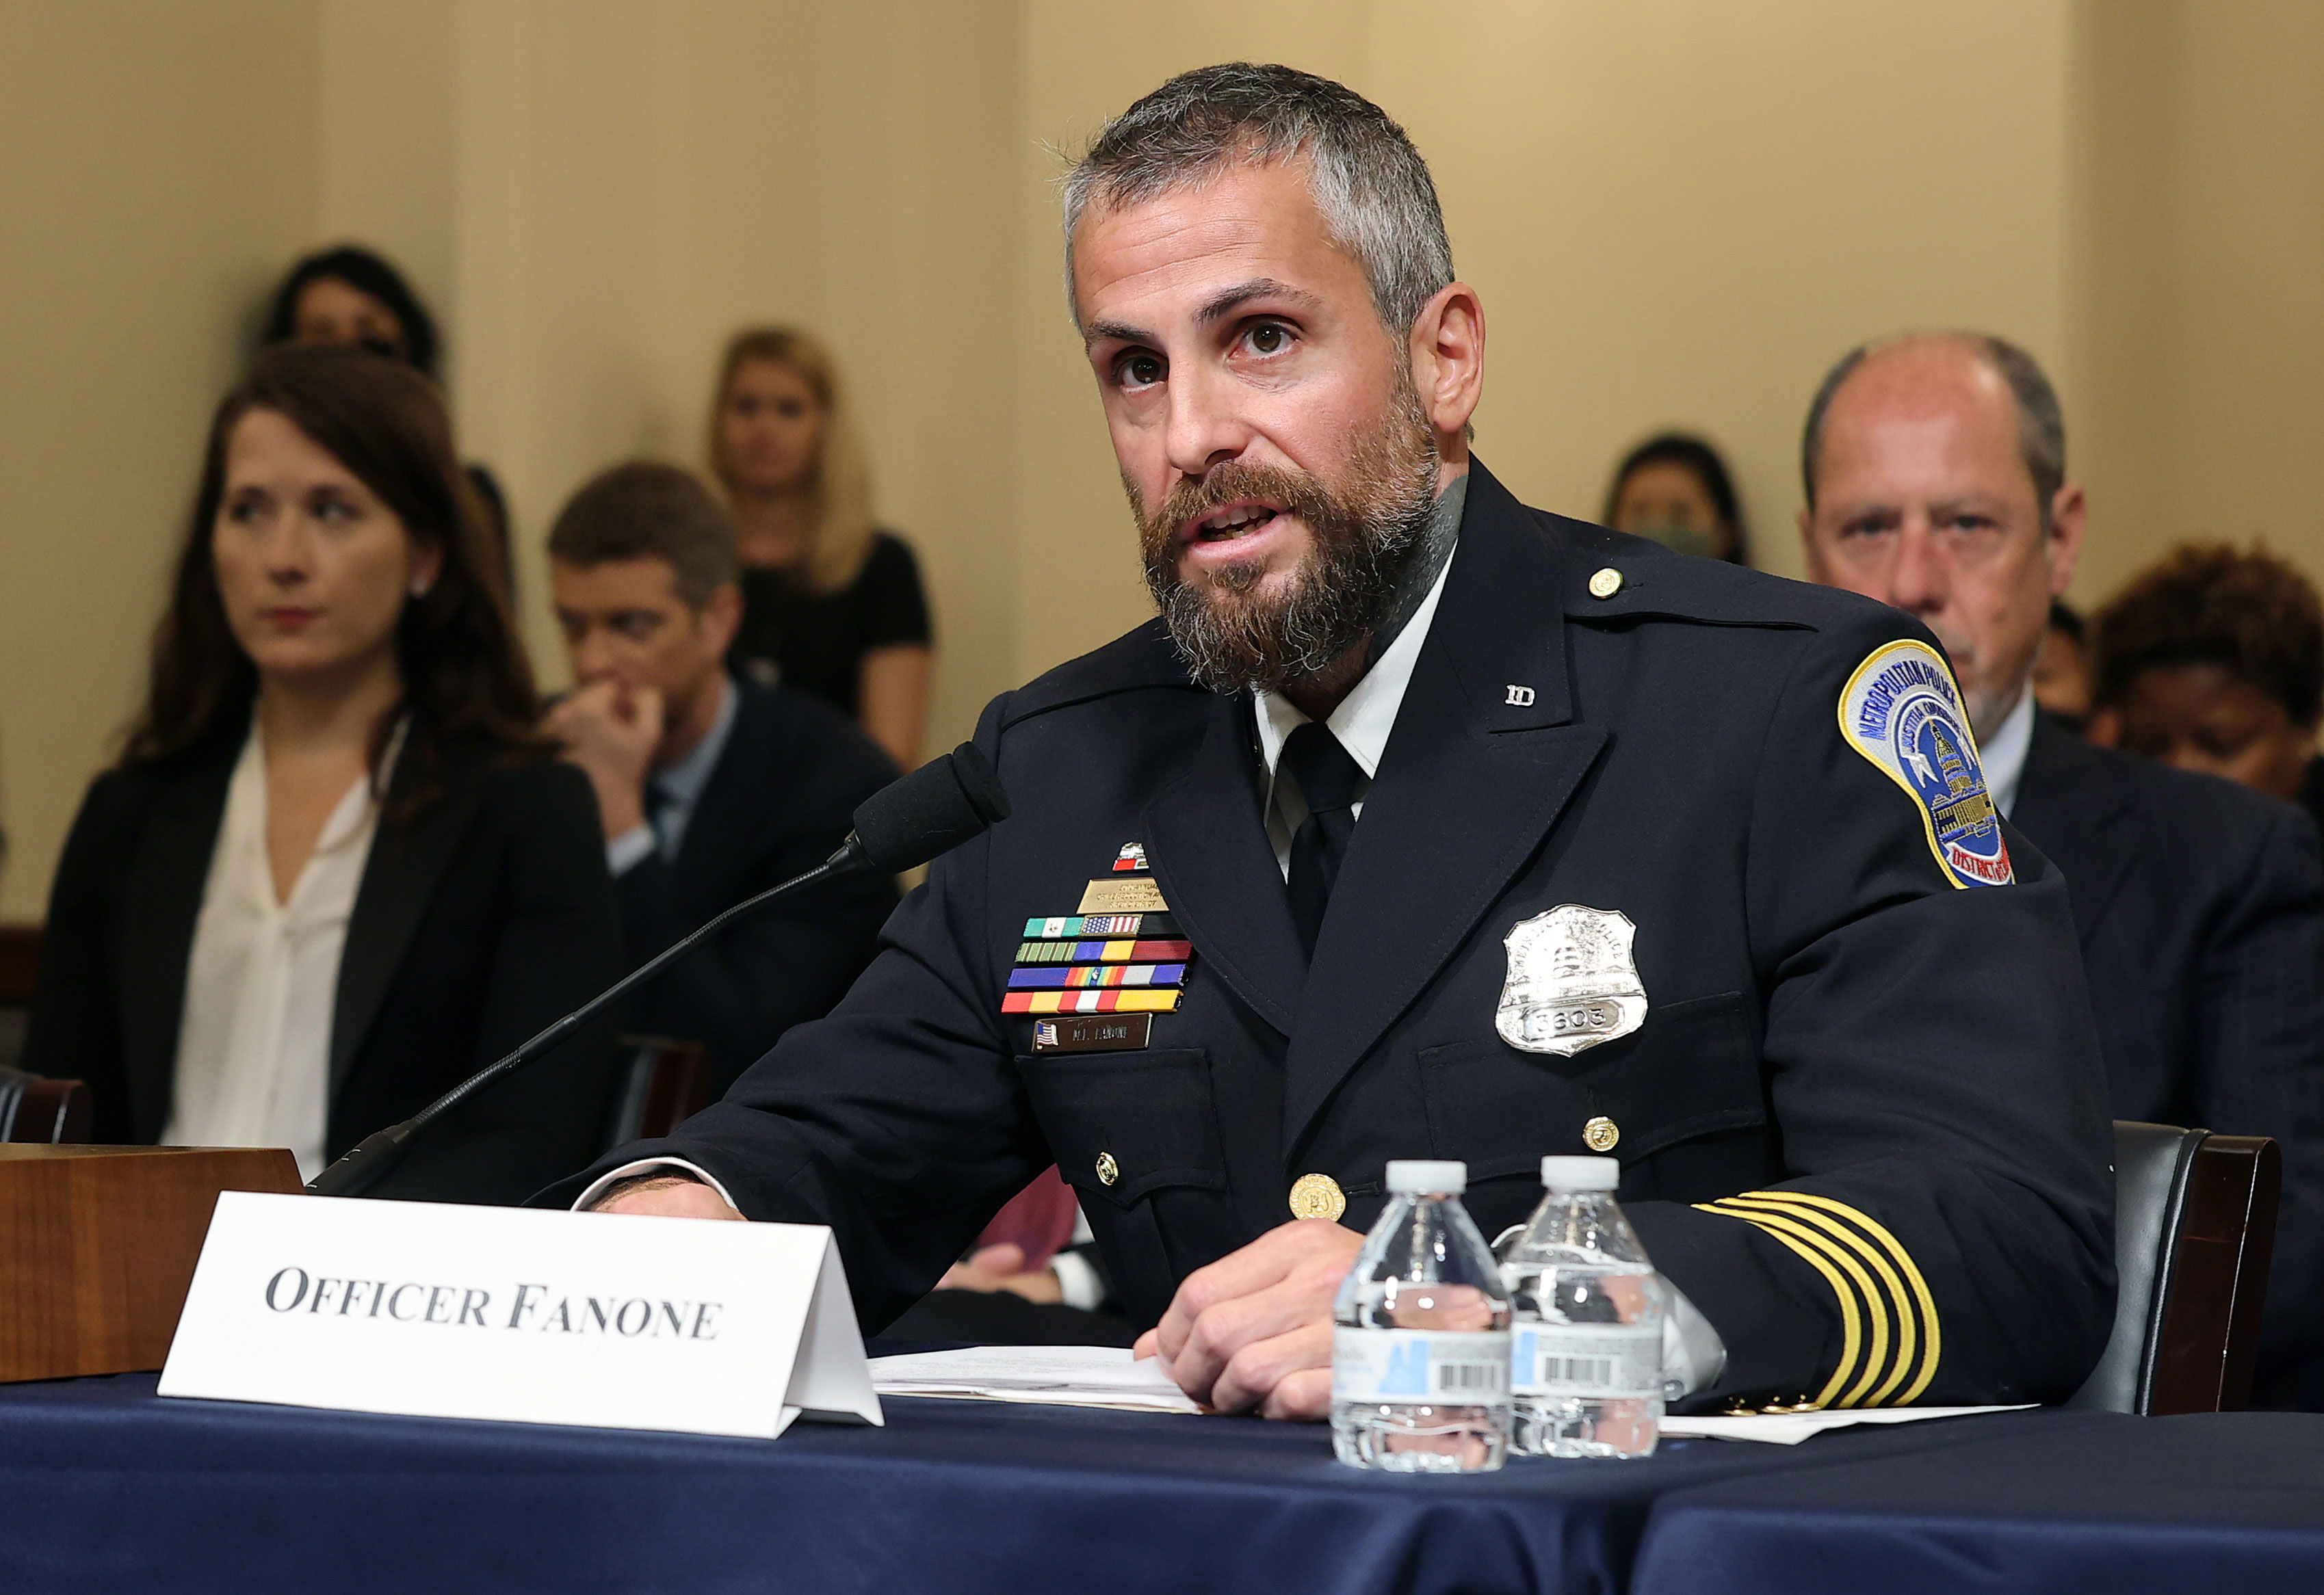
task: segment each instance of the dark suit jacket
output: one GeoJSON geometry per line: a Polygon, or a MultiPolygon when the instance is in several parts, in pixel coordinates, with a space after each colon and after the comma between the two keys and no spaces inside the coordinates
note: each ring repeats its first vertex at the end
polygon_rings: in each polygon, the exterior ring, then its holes
{"type": "Polygon", "coordinates": [[[2324,867],[2313,823],[2299,809],[2234,783],[2094,747],[2043,715],[2037,718],[2013,820],[2064,872],[2079,930],[2116,1117],[2277,1138],[2283,1156],[2284,1189],[2268,1299],[2264,1385],[2317,1349],[2324,1271],[2324,867]]]}
{"type": "Polygon", "coordinates": [[[1936,646],[1909,616],[1855,596],[1773,578],[1524,508],[1479,466],[1441,598],[1307,964],[1264,825],[1250,702],[1197,687],[1157,622],[994,702],[977,732],[1009,788],[1012,816],[942,859],[888,926],[880,957],[828,1019],[800,1027],[679,1133],[612,1156],[677,1155],[716,1176],[748,1216],[834,1225],[865,1323],[881,1325],[926,1290],[1000,1205],[1052,1161],[1074,1183],[1131,1320],[1152,1323],[1185,1275],[1285,1222],[1293,1182],[1312,1172],[1339,1183],[1355,1229],[1378,1218],[1386,1159],[1433,1156],[1467,1163],[1470,1208],[1486,1234],[1521,1220],[1538,1199],[1538,1158],[1618,1133],[1622,1202],[1655,1261],[1719,1328],[1730,1355],[1724,1381],[1697,1399],[1826,1393],[1834,1404],[2061,1400],[2086,1377],[2112,1323],[2112,1193],[2106,1093],[2063,881],[2015,837],[2015,884],[1958,887],[1940,864],[1920,803],[1844,740],[1836,712],[1860,665],[1899,639],[1936,646]],[[1004,1013],[1003,994],[1029,920],[1067,915],[1134,840],[1193,951],[1183,999],[1138,1052],[1037,1050],[1037,1016],[1004,1013]],[[1564,904],[1628,916],[1644,1015],[1638,1028],[1570,1056],[1517,1048],[1497,1033],[1512,927],[1564,904]]]}
{"type": "MultiPolygon", "coordinates": [[[[620,876],[617,885],[626,945],[632,964],[641,963],[739,900],[821,864],[850,833],[854,807],[896,777],[887,756],[840,712],[796,692],[737,681],[738,705],[727,742],[687,825],[674,861],[653,853],[620,876]]],[[[880,928],[899,900],[892,879],[853,873],[816,886],[749,916],[692,952],[645,990],[632,1023],[641,1029],[703,1043],[709,1048],[717,1095],[793,1025],[826,1012],[872,959],[880,928]]]]}
{"type": "MultiPolygon", "coordinates": [[[[409,751],[399,764],[348,924],[334,1010],[327,1152],[335,1157],[371,1132],[400,1120],[619,977],[620,927],[593,795],[579,770],[549,761],[501,764],[478,748],[447,752],[442,793],[401,824],[390,819],[421,772],[409,751]]],[[[192,939],[241,737],[239,732],[161,764],[105,773],[94,782],[72,829],[54,882],[25,1058],[33,1072],[86,1079],[94,1090],[99,1141],[152,1145],[166,1126],[192,939]]],[[[374,1195],[508,1203],[588,1160],[602,1145],[613,1092],[613,1056],[604,1027],[552,1053],[433,1128],[374,1195]]]]}

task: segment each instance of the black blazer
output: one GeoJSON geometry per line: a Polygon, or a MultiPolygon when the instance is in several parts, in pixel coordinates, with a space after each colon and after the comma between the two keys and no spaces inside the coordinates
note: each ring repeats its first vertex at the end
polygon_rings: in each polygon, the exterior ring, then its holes
{"type": "Polygon", "coordinates": [[[2285,1181],[2266,1311],[2264,1385],[2318,1350],[2324,1269],[2324,870],[2314,825],[2301,810],[2222,779],[2189,773],[2089,744],[2046,715],[2038,716],[2012,820],[2066,875],[2116,1117],[2275,1138],[2281,1144],[2285,1181]]]}
{"type": "MultiPolygon", "coordinates": [[[[382,816],[348,925],[334,1010],[326,1150],[335,1157],[374,1130],[400,1120],[619,976],[620,930],[593,794],[580,771],[545,759],[511,765],[473,747],[446,753],[442,793],[401,825],[382,816]]],[[[238,732],[160,764],[104,773],[93,783],[72,827],[53,886],[24,1065],[37,1073],[85,1079],[94,1089],[98,1141],[152,1145],[166,1126],[191,943],[241,738],[238,732]]],[[[613,1087],[612,1051],[603,1026],[484,1093],[433,1129],[374,1195],[512,1203],[543,1182],[586,1163],[602,1143],[613,1087]]],[[[420,777],[419,760],[400,760],[389,796],[389,815],[420,777]]]]}
{"type": "MultiPolygon", "coordinates": [[[[652,853],[619,877],[617,889],[630,962],[641,963],[735,902],[822,863],[850,833],[854,807],[896,777],[890,761],[849,719],[825,704],[792,691],[737,680],[737,709],[725,746],[689,817],[674,861],[652,853]]],[[[640,1029],[703,1043],[710,1052],[717,1095],[795,1023],[825,1014],[870,962],[881,927],[899,899],[891,879],[858,873],[824,883],[755,913],[689,954],[642,992],[632,1023],[640,1029]]]]}
{"type": "Polygon", "coordinates": [[[1153,1323],[1186,1275],[1291,1218],[1286,1195],[1304,1176],[1334,1179],[1358,1231],[1379,1215],[1387,1158],[1463,1159],[1470,1210],[1487,1234],[1522,1219],[1539,1198],[1539,1157],[1600,1148],[1621,1160],[1623,1203],[1655,1263],[1719,1328],[1730,1356],[1721,1385],[1700,1397],[1823,1394],[1837,1404],[2062,1400],[2089,1371],[2113,1320],[2112,1186],[2106,1097],[2066,894],[2055,868],[2014,835],[2015,885],[1959,887],[1941,866],[1920,802],[1845,741],[1836,711],[1865,661],[1904,640],[1936,668],[1935,642],[1910,616],[1853,595],[1774,578],[1526,509],[1476,466],[1443,591],[1308,961],[1265,829],[1249,700],[1198,687],[1157,622],[994,702],[976,734],[1007,784],[1012,816],[943,857],[891,919],[872,967],[826,1019],[800,1026],[677,1134],[609,1157],[679,1156],[716,1176],[749,1218],[832,1224],[862,1318],[875,1329],[927,1290],[1003,1201],[1052,1161],[1074,1185],[1132,1322],[1153,1323]],[[1060,1050],[1071,1029],[1005,1006],[1028,922],[1069,915],[1131,842],[1141,844],[1176,934],[1193,943],[1181,1003],[1128,1030],[1137,1050],[1060,1050]],[[1637,1028],[1570,1056],[1515,1046],[1499,1033],[1512,928],[1570,905],[1628,920],[1637,1028]]]}

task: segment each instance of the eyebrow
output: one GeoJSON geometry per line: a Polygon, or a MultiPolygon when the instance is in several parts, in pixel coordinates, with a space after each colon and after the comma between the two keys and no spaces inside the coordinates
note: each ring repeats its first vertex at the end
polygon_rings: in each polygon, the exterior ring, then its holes
{"type": "Polygon", "coordinates": [[[1262,278],[1251,280],[1224,290],[1204,305],[1196,314],[1197,322],[1207,324],[1216,321],[1250,300],[1265,297],[1282,298],[1308,309],[1320,308],[1321,301],[1313,295],[1274,279],[1262,278]]]}
{"type": "Polygon", "coordinates": [[[1084,330],[1085,346],[1109,340],[1135,344],[1151,344],[1157,341],[1147,330],[1115,321],[1101,319],[1087,324],[1084,330]]]}
{"type": "MultiPolygon", "coordinates": [[[[1205,302],[1195,313],[1195,320],[1204,326],[1214,323],[1250,300],[1271,297],[1286,300],[1304,309],[1319,309],[1323,301],[1315,296],[1273,278],[1253,279],[1225,289],[1205,302]]],[[[1102,319],[1090,322],[1084,330],[1086,345],[1108,340],[1126,343],[1151,345],[1158,341],[1150,331],[1124,323],[1102,319]]]]}

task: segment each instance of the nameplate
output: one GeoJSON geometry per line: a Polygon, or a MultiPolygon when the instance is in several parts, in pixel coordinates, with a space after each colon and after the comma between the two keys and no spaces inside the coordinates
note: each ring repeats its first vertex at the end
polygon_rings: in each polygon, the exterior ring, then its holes
{"type": "Polygon", "coordinates": [[[799,1415],[881,1424],[845,1278],[830,1231],[818,1227],[227,1192],[220,1194],[158,1389],[165,1395],[394,1414],[774,1437],[799,1415]]]}

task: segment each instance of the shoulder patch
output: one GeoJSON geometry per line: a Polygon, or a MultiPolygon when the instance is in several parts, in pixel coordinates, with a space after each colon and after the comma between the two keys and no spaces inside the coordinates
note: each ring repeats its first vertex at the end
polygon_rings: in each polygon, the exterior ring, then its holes
{"type": "Polygon", "coordinates": [[[1851,674],[1839,699],[1838,718],[1844,741],[1906,790],[1920,809],[1930,844],[1941,866],[1957,888],[2014,884],[2014,872],[1957,684],[1941,656],[1919,641],[1897,641],[1878,648],[1851,674]]]}

